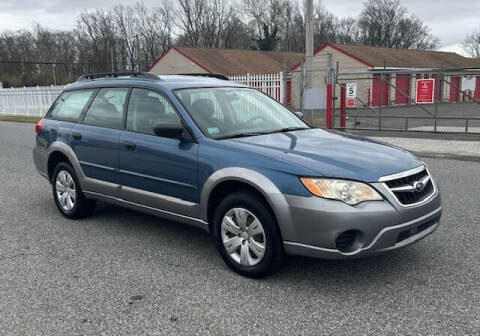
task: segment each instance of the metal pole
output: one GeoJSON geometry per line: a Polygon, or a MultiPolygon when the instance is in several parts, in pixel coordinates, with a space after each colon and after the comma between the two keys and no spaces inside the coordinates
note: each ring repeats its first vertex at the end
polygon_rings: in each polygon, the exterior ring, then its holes
{"type": "Polygon", "coordinates": [[[305,80],[305,87],[309,90],[312,86],[312,72],[311,74],[312,69],[313,47],[313,0],[306,0],[306,18],[305,16],[306,23],[306,34],[305,57],[305,65],[306,69],[305,80]]]}
{"type": "Polygon", "coordinates": [[[304,90],[305,86],[304,67],[305,69],[304,64],[302,64],[300,70],[299,96],[300,100],[300,108],[302,113],[304,113],[304,90]]]}
{"type": "Polygon", "coordinates": [[[56,87],[56,78],[55,67],[56,67],[55,63],[52,63],[52,67],[53,79],[54,84],[56,87]]]}
{"type": "Polygon", "coordinates": [[[437,73],[435,84],[435,89],[434,100],[435,104],[434,105],[434,132],[437,132],[437,126],[438,108],[438,101],[440,97],[440,93],[439,91],[441,86],[440,85],[441,78],[440,77],[441,75],[439,70],[437,73]]]}
{"type": "Polygon", "coordinates": [[[138,34],[135,35],[136,39],[136,54],[137,60],[136,58],[137,64],[137,71],[141,71],[140,68],[140,52],[139,39],[138,34]]]}
{"type": "Polygon", "coordinates": [[[115,72],[114,69],[114,56],[113,47],[111,47],[111,69],[112,73],[115,72]]]}
{"type": "Polygon", "coordinates": [[[332,54],[328,54],[328,60],[327,87],[327,106],[325,123],[326,129],[328,129],[332,128],[333,100],[333,73],[332,54]]]}

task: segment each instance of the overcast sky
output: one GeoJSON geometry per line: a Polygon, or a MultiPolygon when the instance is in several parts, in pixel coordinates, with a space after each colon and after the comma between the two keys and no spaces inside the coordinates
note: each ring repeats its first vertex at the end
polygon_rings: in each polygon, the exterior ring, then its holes
{"type": "MultiPolygon", "coordinates": [[[[34,21],[54,29],[69,29],[74,26],[76,17],[82,10],[97,8],[103,6],[112,6],[116,3],[129,4],[134,4],[137,0],[119,0],[110,2],[94,0],[0,0],[0,31],[27,28],[31,28],[34,21]]],[[[480,0],[429,0],[425,1],[413,0],[401,0],[402,4],[408,8],[410,13],[413,13],[422,19],[431,28],[434,35],[440,38],[441,49],[457,51],[466,34],[480,27],[480,0]]],[[[361,12],[363,0],[323,0],[324,7],[339,17],[350,16],[356,16],[361,12]]],[[[162,0],[145,0],[146,5],[152,5],[162,0]]]]}

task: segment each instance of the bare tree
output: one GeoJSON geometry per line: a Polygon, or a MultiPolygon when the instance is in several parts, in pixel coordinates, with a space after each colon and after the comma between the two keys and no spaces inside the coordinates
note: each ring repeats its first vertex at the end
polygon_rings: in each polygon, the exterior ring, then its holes
{"type": "Polygon", "coordinates": [[[401,5],[399,0],[369,0],[362,11],[359,17],[358,22],[361,32],[360,41],[362,44],[374,46],[396,48],[432,49],[438,44],[438,40],[433,37],[430,33],[430,29],[418,18],[412,15],[408,16],[408,12],[407,8],[401,5]]]}
{"type": "Polygon", "coordinates": [[[174,26],[174,20],[173,5],[171,1],[167,0],[152,8],[147,8],[144,4],[140,2],[135,5],[135,13],[138,18],[136,29],[141,38],[142,43],[140,63],[150,64],[173,43],[172,37],[174,26]]]}
{"type": "Polygon", "coordinates": [[[470,56],[474,58],[480,58],[480,27],[479,29],[467,35],[463,44],[463,46],[465,50],[469,55],[470,56]]]}
{"type": "Polygon", "coordinates": [[[255,28],[255,39],[258,49],[263,50],[275,50],[281,38],[282,31],[284,28],[284,22],[283,20],[285,11],[288,5],[288,0],[270,0],[266,1],[248,0],[244,0],[244,7],[251,19],[251,22],[255,28]]]}

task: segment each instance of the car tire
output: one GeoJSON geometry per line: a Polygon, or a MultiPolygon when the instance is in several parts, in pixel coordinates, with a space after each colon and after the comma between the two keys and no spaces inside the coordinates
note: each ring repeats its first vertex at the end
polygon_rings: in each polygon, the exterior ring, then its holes
{"type": "Polygon", "coordinates": [[[213,233],[218,251],[225,262],[231,269],[242,275],[253,278],[260,278],[277,270],[283,263],[285,255],[280,231],[275,217],[266,202],[254,193],[246,192],[235,192],[224,198],[219,204],[215,210],[213,218],[213,233]]]}
{"type": "Polygon", "coordinates": [[[96,206],[96,202],[97,201],[85,198],[79,182],[74,170],[70,164],[66,162],[61,162],[55,167],[52,179],[52,190],[55,203],[60,212],[67,218],[72,219],[84,218],[92,214],[96,206]]]}

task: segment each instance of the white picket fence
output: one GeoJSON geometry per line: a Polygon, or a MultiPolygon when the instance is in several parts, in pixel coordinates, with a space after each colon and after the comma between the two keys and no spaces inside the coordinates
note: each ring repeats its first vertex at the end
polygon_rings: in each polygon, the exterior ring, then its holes
{"type": "Polygon", "coordinates": [[[249,74],[236,76],[230,76],[229,79],[235,82],[239,83],[258,89],[267,94],[273,98],[281,102],[284,102],[285,93],[284,76],[283,72],[276,74],[261,74],[257,75],[253,74],[249,74]]]}
{"type": "MultiPolygon", "coordinates": [[[[43,116],[59,94],[63,91],[64,86],[55,86],[43,86],[15,88],[0,88],[0,115],[38,116],[43,116]]],[[[283,103],[285,95],[284,78],[283,72],[278,74],[273,74],[253,75],[249,74],[236,76],[231,76],[230,80],[258,89],[283,103]]]]}
{"type": "Polygon", "coordinates": [[[60,94],[64,87],[65,86],[55,86],[51,86],[14,88],[0,88],[0,115],[40,116],[43,116],[56,98],[60,94]]]}

